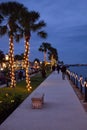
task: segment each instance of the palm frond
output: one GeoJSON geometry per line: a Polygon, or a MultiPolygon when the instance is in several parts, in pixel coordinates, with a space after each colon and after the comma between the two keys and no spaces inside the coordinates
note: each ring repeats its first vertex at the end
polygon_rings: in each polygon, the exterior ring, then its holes
{"type": "Polygon", "coordinates": [[[30,21],[34,23],[35,22],[40,18],[40,14],[38,12],[34,11],[30,11],[29,14],[30,21]]]}
{"type": "Polygon", "coordinates": [[[41,28],[46,26],[46,23],[43,21],[41,21],[35,24],[33,24],[32,23],[31,28],[32,31],[36,31],[40,29],[41,29],[41,28]]]}
{"type": "Polygon", "coordinates": [[[43,31],[39,31],[37,34],[42,38],[47,38],[47,33],[43,31]]]}
{"type": "Polygon", "coordinates": [[[0,26],[0,35],[2,36],[6,34],[7,32],[7,26],[0,26]]]}

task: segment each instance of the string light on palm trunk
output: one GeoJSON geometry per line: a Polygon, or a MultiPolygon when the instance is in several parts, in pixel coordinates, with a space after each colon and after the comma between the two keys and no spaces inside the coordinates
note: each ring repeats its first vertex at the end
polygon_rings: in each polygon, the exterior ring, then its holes
{"type": "Polygon", "coordinates": [[[25,47],[24,60],[25,71],[26,77],[26,87],[28,90],[29,92],[32,88],[30,84],[31,84],[29,73],[29,62],[28,57],[29,59],[29,55],[30,47],[29,49],[30,45],[28,41],[28,38],[26,38],[25,43],[25,47]]]}
{"type": "Polygon", "coordinates": [[[14,62],[14,49],[13,40],[13,36],[11,34],[9,41],[9,62],[10,72],[11,82],[10,87],[15,87],[16,85],[15,75],[14,62]]]}

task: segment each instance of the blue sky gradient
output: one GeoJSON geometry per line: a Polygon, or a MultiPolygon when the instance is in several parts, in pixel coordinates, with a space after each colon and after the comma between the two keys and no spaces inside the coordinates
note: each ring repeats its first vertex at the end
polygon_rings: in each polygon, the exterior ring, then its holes
{"type": "MultiPolygon", "coordinates": [[[[39,46],[43,43],[41,42],[48,42],[52,44],[52,46],[58,50],[59,57],[59,61],[60,60],[64,61],[64,63],[69,63],[73,64],[74,63],[87,63],[87,0],[42,0],[15,0],[18,2],[22,3],[30,10],[34,10],[40,12],[40,19],[45,21],[47,24],[47,25],[44,29],[48,34],[48,38],[44,40],[40,38],[35,34],[33,33],[31,37],[30,44],[30,60],[35,60],[33,59],[38,58],[41,60],[43,60],[43,55],[42,53],[38,51],[39,46]]],[[[9,41],[8,37],[2,37],[4,38],[0,38],[0,49],[4,51],[6,54],[8,51],[9,41]]],[[[14,43],[15,45],[15,53],[19,54],[24,52],[24,42],[23,40],[19,42],[21,43],[14,43]]],[[[0,0],[0,4],[2,2],[6,2],[9,0],[0,0]]]]}

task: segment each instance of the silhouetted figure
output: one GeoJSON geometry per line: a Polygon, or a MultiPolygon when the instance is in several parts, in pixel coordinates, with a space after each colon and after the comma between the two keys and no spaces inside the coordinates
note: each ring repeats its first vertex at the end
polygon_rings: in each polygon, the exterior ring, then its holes
{"type": "Polygon", "coordinates": [[[62,78],[64,81],[65,77],[66,71],[66,66],[64,64],[61,69],[62,74],[62,78]]]}
{"type": "Polygon", "coordinates": [[[19,79],[22,80],[23,76],[23,72],[21,70],[19,73],[19,79]]]}
{"type": "Polygon", "coordinates": [[[42,77],[45,78],[46,78],[46,72],[44,68],[43,67],[41,74],[42,72],[42,77]]]}
{"type": "Polygon", "coordinates": [[[55,71],[55,65],[52,66],[52,71],[55,71]]]}
{"type": "Polygon", "coordinates": [[[59,74],[60,68],[60,67],[57,63],[57,70],[59,74]]]}
{"type": "Polygon", "coordinates": [[[15,73],[15,78],[17,82],[19,78],[19,76],[17,70],[15,73]]]}

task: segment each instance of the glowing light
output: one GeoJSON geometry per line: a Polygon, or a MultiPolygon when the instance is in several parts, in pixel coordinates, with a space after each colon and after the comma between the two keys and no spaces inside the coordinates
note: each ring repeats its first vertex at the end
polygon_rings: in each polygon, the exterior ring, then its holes
{"type": "Polygon", "coordinates": [[[32,88],[30,84],[29,70],[29,59],[28,61],[29,57],[30,45],[28,41],[29,39],[29,37],[25,37],[25,47],[24,60],[25,73],[26,77],[26,87],[28,90],[29,92],[31,88],[32,88]]]}
{"type": "Polygon", "coordinates": [[[15,74],[14,63],[14,51],[13,40],[13,36],[11,34],[10,38],[9,43],[10,48],[9,46],[9,60],[10,74],[11,82],[10,86],[11,88],[16,86],[15,74]]]}

